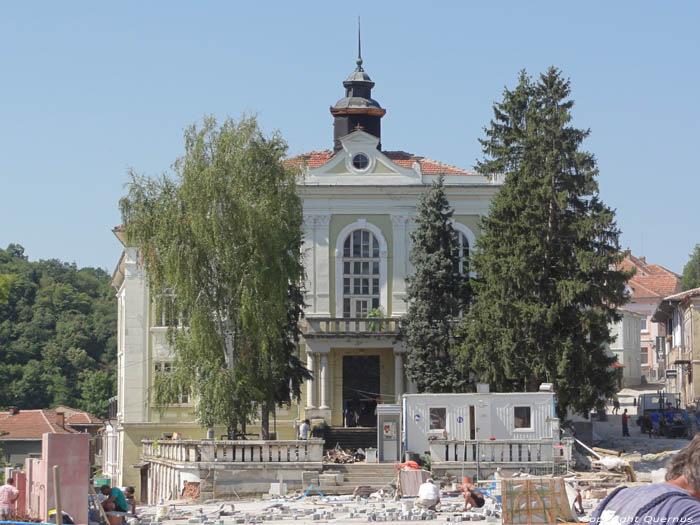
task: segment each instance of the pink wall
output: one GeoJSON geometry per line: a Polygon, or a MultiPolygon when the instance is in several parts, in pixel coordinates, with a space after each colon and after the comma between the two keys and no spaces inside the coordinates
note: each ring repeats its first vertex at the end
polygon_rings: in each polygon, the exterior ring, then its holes
{"type": "Polygon", "coordinates": [[[87,514],[90,466],[89,459],[89,436],[85,434],[47,434],[43,434],[42,451],[42,462],[46,491],[46,495],[41,504],[41,518],[45,520],[48,510],[54,509],[53,465],[58,465],[60,472],[60,489],[62,508],[73,517],[78,524],[87,524],[87,514]]]}
{"type": "Polygon", "coordinates": [[[46,489],[46,473],[43,464],[43,460],[27,458],[25,461],[26,491],[25,497],[26,503],[26,514],[31,517],[43,521],[46,519],[45,511],[42,512],[42,508],[45,509],[46,489]]]}
{"type": "Polygon", "coordinates": [[[23,516],[26,512],[27,490],[27,483],[26,474],[23,472],[14,472],[13,477],[15,481],[15,486],[19,492],[18,498],[15,504],[15,516],[21,513],[23,516]]]}

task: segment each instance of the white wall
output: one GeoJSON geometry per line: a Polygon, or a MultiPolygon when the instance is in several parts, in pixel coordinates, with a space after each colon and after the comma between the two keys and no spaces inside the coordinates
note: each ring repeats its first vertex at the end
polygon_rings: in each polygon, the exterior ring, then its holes
{"type": "Polygon", "coordinates": [[[553,420],[556,416],[554,409],[554,394],[539,392],[535,393],[439,394],[409,394],[403,396],[403,427],[405,434],[405,446],[407,451],[421,453],[428,450],[428,438],[430,434],[440,435],[442,433],[430,430],[429,408],[446,407],[446,423],[447,439],[468,440],[471,422],[469,418],[469,406],[474,406],[476,436],[477,440],[502,439],[535,439],[559,437],[553,433],[553,420]],[[530,429],[516,429],[514,423],[514,409],[515,407],[530,406],[531,424],[530,429]]]}

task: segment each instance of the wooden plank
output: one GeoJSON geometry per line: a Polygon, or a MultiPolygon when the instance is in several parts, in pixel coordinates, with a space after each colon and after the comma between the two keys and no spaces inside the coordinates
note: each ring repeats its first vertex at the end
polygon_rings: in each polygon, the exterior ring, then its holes
{"type": "Polygon", "coordinates": [[[518,524],[529,525],[554,523],[559,519],[570,521],[575,519],[572,514],[563,478],[513,478],[502,480],[502,496],[503,524],[518,524]]]}
{"type": "Polygon", "coordinates": [[[614,450],[606,449],[598,447],[592,447],[592,450],[599,453],[607,455],[611,455],[613,456],[620,457],[622,452],[614,450]]]}

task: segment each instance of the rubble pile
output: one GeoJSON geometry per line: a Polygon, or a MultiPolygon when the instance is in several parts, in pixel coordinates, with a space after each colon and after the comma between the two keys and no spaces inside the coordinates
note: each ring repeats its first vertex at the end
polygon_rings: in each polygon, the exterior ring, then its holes
{"type": "Polygon", "coordinates": [[[366,456],[364,450],[360,448],[355,451],[354,452],[348,449],[344,450],[337,444],[335,448],[327,450],[323,459],[324,463],[349,464],[364,461],[366,456]]]}

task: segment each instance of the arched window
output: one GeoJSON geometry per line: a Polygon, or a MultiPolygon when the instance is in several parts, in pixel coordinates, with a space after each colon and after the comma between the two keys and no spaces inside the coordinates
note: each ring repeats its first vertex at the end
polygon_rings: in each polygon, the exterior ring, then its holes
{"type": "Polygon", "coordinates": [[[456,254],[459,266],[459,275],[465,275],[465,269],[468,269],[469,247],[469,241],[466,235],[461,231],[457,231],[457,245],[456,254]]]}
{"type": "Polygon", "coordinates": [[[370,311],[380,307],[380,249],[378,240],[370,230],[358,229],[351,232],[345,239],[343,246],[343,317],[366,317],[370,311]]]}

